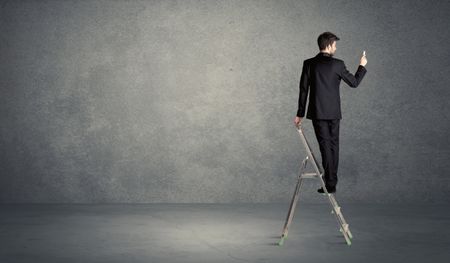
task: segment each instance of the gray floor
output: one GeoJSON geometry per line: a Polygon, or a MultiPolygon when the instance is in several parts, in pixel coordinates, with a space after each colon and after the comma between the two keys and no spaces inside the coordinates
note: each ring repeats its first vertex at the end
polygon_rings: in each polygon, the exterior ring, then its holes
{"type": "Polygon", "coordinates": [[[289,204],[142,204],[128,205],[122,204],[100,205],[21,205],[6,204],[0,205],[0,262],[208,262],[407,262],[425,262],[431,259],[450,262],[450,212],[447,205],[422,206],[341,204],[344,215],[350,225],[354,237],[352,246],[347,246],[338,229],[336,221],[327,204],[307,204],[299,203],[286,243],[281,247],[276,245],[289,204]]]}

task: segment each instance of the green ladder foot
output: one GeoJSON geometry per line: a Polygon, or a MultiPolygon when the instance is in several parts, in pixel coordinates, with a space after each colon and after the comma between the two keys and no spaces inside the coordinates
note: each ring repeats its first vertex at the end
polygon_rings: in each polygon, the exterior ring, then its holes
{"type": "Polygon", "coordinates": [[[283,245],[285,240],[286,240],[288,236],[287,233],[286,234],[282,234],[279,242],[278,243],[279,246],[282,246],[283,245]]]}
{"type": "Polygon", "coordinates": [[[279,246],[282,246],[284,243],[285,238],[282,237],[278,243],[279,246]]]}

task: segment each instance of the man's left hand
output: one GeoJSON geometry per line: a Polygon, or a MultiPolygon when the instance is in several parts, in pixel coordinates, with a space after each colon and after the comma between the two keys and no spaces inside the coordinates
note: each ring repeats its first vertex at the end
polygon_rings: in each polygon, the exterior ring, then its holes
{"type": "Polygon", "coordinates": [[[302,119],[301,117],[296,116],[294,120],[295,126],[298,128],[301,123],[302,119]]]}

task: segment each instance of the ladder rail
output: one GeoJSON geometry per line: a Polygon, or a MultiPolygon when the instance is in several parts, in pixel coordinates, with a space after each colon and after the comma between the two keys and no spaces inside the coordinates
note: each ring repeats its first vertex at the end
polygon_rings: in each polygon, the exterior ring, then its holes
{"type": "Polygon", "coordinates": [[[314,154],[305,136],[301,127],[301,125],[298,129],[299,134],[302,142],[305,147],[307,150],[307,154],[313,161],[314,159],[313,166],[318,173],[321,174],[322,172],[320,169],[317,164],[318,163],[317,159],[314,154]]]}

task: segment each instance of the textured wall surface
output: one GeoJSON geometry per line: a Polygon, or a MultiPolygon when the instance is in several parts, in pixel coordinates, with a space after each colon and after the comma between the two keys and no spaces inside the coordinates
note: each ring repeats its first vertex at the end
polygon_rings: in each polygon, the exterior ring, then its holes
{"type": "MultiPolygon", "coordinates": [[[[0,1],[0,202],[289,202],[301,159],[306,155],[292,122],[297,109],[298,85],[303,60],[318,53],[316,38],[322,31],[331,31],[339,35],[336,57],[344,60],[350,72],[356,70],[362,50],[367,50],[368,72],[358,89],[352,89],[342,82],[341,89],[342,112],[338,194],[340,200],[362,202],[450,202],[450,178],[450,87],[449,30],[450,2],[446,1],[344,1],[192,1],[0,1]]],[[[315,200],[317,184],[311,182],[305,186],[305,200],[315,200]]],[[[305,131],[318,153],[311,121],[306,120],[305,131]]]]}

